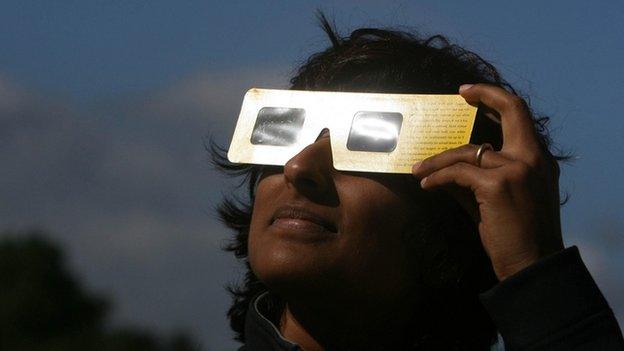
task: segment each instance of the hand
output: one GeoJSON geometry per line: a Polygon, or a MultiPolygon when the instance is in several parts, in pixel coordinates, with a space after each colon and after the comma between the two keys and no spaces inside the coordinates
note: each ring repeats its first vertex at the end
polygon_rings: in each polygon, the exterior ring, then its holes
{"type": "Polygon", "coordinates": [[[489,256],[496,274],[501,281],[545,256],[563,249],[561,234],[558,185],[559,169],[555,159],[541,147],[529,110],[524,100],[499,87],[485,84],[462,85],[459,92],[471,105],[480,104],[499,115],[502,123],[503,145],[500,151],[487,150],[483,155],[480,168],[476,164],[477,145],[466,145],[432,156],[413,166],[412,174],[421,179],[421,187],[426,190],[443,189],[449,191],[472,216],[477,224],[482,245],[489,256]]]}

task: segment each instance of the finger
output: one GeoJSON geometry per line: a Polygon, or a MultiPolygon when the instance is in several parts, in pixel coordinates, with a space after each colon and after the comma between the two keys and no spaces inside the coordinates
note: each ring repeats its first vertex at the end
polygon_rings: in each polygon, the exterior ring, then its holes
{"type": "Polygon", "coordinates": [[[469,188],[474,192],[478,188],[485,178],[485,174],[489,170],[480,168],[468,163],[460,162],[432,173],[421,180],[421,187],[426,190],[433,189],[443,186],[453,185],[457,185],[462,187],[469,188]]]}
{"type": "Polygon", "coordinates": [[[528,107],[523,99],[511,93],[500,87],[487,84],[476,84],[471,86],[467,85],[463,85],[460,89],[460,95],[465,98],[468,103],[475,105],[482,104],[496,111],[501,117],[503,136],[504,148],[511,148],[515,150],[522,150],[525,154],[527,151],[536,153],[540,150],[535,130],[534,123],[531,117],[528,107]]]}
{"type": "MultiPolygon", "coordinates": [[[[421,178],[441,169],[452,165],[459,162],[462,162],[476,165],[477,160],[476,156],[480,145],[467,144],[456,148],[451,149],[430,157],[422,161],[415,164],[412,168],[412,174],[417,177],[421,178]]],[[[494,168],[499,167],[511,161],[495,151],[490,149],[483,150],[481,161],[481,168],[494,168]]]]}

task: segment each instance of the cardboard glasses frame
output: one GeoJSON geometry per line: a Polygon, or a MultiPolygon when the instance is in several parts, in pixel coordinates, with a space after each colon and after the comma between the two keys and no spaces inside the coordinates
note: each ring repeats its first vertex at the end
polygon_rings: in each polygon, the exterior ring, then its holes
{"type": "Polygon", "coordinates": [[[323,129],[329,129],[331,149],[334,168],[338,170],[389,173],[411,173],[411,167],[416,161],[469,142],[478,108],[468,104],[458,95],[358,93],[261,89],[253,88],[246,93],[228,152],[229,162],[271,165],[283,165],[307,146],[315,141],[323,129]]]}

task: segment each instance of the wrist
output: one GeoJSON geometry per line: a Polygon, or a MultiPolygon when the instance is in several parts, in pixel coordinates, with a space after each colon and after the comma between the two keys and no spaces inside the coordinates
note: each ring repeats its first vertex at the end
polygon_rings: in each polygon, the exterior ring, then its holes
{"type": "Polygon", "coordinates": [[[518,258],[507,258],[504,262],[496,263],[493,262],[493,268],[496,275],[499,281],[502,281],[515,274],[521,271],[539,261],[540,257],[536,255],[525,255],[524,257],[518,258]]]}
{"type": "Polygon", "coordinates": [[[504,260],[493,261],[493,269],[500,282],[536,263],[544,258],[549,256],[564,249],[563,245],[559,246],[555,246],[548,250],[538,251],[539,250],[528,251],[511,256],[507,256],[504,260]]]}

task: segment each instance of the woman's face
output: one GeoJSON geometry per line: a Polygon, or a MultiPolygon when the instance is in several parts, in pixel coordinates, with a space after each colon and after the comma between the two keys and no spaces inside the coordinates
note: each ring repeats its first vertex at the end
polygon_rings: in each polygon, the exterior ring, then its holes
{"type": "Polygon", "coordinates": [[[408,264],[409,249],[404,243],[404,232],[414,231],[413,223],[424,201],[424,194],[408,186],[404,176],[372,173],[340,172],[333,168],[328,131],[324,132],[318,139],[295,156],[283,167],[276,167],[263,175],[258,184],[251,223],[248,246],[250,264],[257,277],[271,289],[285,295],[316,294],[331,295],[377,301],[381,298],[395,299],[408,293],[415,278],[408,264]]]}

